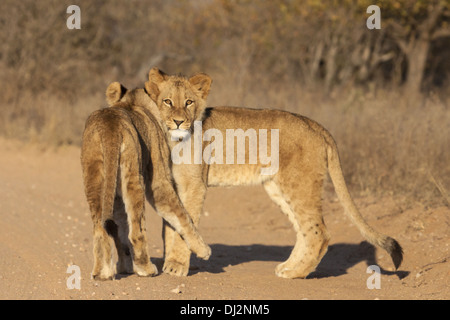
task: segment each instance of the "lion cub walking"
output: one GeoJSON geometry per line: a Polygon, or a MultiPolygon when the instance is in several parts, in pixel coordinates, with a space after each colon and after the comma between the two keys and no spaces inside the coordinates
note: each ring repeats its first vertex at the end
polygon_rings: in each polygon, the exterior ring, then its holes
{"type": "MultiPolygon", "coordinates": [[[[346,186],[342,172],[336,143],[327,130],[317,123],[305,117],[284,111],[226,107],[205,108],[212,78],[202,73],[189,78],[168,75],[153,67],[145,85],[146,91],[157,105],[160,123],[166,133],[172,152],[183,149],[192,151],[191,157],[183,155],[183,161],[173,165],[172,169],[178,192],[182,201],[195,223],[200,219],[207,186],[225,186],[262,184],[270,197],[290,219],[296,232],[297,239],[289,259],[276,267],[276,275],[286,278],[304,278],[316,268],[327,250],[329,238],[322,216],[322,188],[325,175],[329,173],[339,199],[349,217],[368,241],[386,250],[391,256],[397,269],[402,261],[402,249],[396,240],[373,230],[365,221],[355,206],[346,186]],[[267,175],[267,162],[260,156],[277,153],[272,159],[279,161],[267,175]],[[241,133],[240,155],[233,136],[228,140],[229,133],[241,133]],[[256,132],[260,133],[259,144],[255,143],[250,148],[250,141],[256,132]],[[276,141],[269,145],[262,143],[261,132],[266,134],[266,141],[276,141]],[[224,161],[224,149],[228,155],[224,161]],[[200,130],[200,140],[196,134],[200,130]]],[[[165,228],[165,264],[163,270],[171,274],[184,275],[188,274],[190,253],[171,228],[165,228]]]]}
{"type": "Polygon", "coordinates": [[[112,261],[111,235],[114,240],[118,255],[117,273],[136,273],[140,276],[151,276],[157,274],[157,267],[150,262],[147,246],[144,210],[145,196],[162,217],[180,234],[189,248],[201,258],[208,259],[211,251],[197,232],[175,191],[167,159],[169,152],[162,132],[156,121],[149,111],[142,106],[151,101],[142,88],[128,91],[116,81],[109,86],[106,93],[108,102],[112,107],[95,111],[87,119],[82,141],[81,160],[86,196],[88,201],[94,226],[94,264],[92,275],[94,279],[102,280],[113,279],[115,271],[112,261]]]}

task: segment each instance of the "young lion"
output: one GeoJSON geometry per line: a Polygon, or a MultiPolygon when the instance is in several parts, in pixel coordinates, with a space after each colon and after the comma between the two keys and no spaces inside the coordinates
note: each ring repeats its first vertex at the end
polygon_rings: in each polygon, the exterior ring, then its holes
{"type": "MultiPolygon", "coordinates": [[[[316,268],[327,250],[329,238],[322,216],[321,196],[324,177],[328,170],[337,194],[349,217],[368,241],[384,249],[391,255],[396,269],[401,265],[403,254],[402,249],[396,240],[375,231],[366,223],[358,211],[347,189],[341,169],[336,143],[327,130],[317,123],[305,117],[291,113],[278,110],[263,110],[229,107],[206,108],[205,100],[208,94],[211,82],[210,76],[199,74],[188,79],[181,76],[169,76],[154,67],[149,74],[149,80],[145,85],[146,90],[159,109],[158,117],[167,135],[173,158],[179,150],[192,150],[191,159],[183,157],[181,163],[172,166],[172,170],[180,198],[196,225],[202,210],[207,186],[225,186],[262,184],[273,201],[278,204],[291,221],[297,234],[297,239],[289,259],[276,267],[276,275],[285,278],[304,278],[316,268]],[[245,148],[245,154],[234,145],[234,136],[229,139],[228,133],[244,133],[243,140],[241,134],[241,149],[245,148]],[[278,162],[267,171],[267,154],[271,154],[271,159],[278,162]],[[250,140],[260,130],[259,144],[254,143],[250,146],[250,140]],[[226,164],[223,160],[223,150],[227,151],[226,164]],[[200,143],[203,154],[196,154],[200,143]],[[249,144],[243,142],[246,134],[249,139],[249,144]],[[197,137],[200,127],[202,139],[197,137]],[[208,145],[213,135],[216,139],[208,145]],[[200,119],[201,125],[193,122],[200,119]],[[267,146],[269,138],[272,143],[267,146]],[[232,154],[228,156],[230,149],[232,154]]],[[[165,264],[163,270],[171,274],[184,275],[188,274],[190,253],[171,228],[165,226],[165,264]]]]}
{"type": "Polygon", "coordinates": [[[151,276],[157,274],[157,268],[150,262],[147,247],[144,211],[145,196],[157,211],[183,238],[189,248],[201,258],[208,259],[210,255],[210,249],[197,232],[175,191],[168,163],[169,151],[161,128],[149,111],[143,107],[151,101],[143,89],[127,90],[117,82],[110,84],[106,92],[108,102],[112,107],[95,111],[87,119],[82,141],[81,160],[86,195],[90,209],[94,226],[94,264],[92,275],[94,279],[103,280],[112,279],[115,273],[112,261],[110,236],[113,237],[118,254],[117,273],[136,273],[140,276],[151,276]]]}

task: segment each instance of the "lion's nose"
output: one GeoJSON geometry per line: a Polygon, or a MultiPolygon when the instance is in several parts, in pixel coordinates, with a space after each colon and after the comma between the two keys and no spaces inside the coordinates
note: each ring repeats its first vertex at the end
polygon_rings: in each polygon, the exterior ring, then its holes
{"type": "Polygon", "coordinates": [[[179,126],[185,121],[183,120],[173,120],[177,126],[178,129],[179,127],[179,126]]]}

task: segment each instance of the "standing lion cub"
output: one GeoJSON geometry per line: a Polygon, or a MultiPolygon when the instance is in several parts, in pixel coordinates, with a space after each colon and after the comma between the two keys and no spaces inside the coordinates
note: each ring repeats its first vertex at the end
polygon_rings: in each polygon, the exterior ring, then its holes
{"type": "MultiPolygon", "coordinates": [[[[296,232],[296,242],[289,259],[276,267],[276,275],[285,278],[304,278],[315,269],[326,252],[330,237],[326,229],[322,216],[322,188],[325,175],[329,173],[339,199],[349,217],[368,241],[384,249],[391,255],[395,268],[400,266],[403,256],[402,248],[397,241],[372,229],[357,210],[347,188],[342,172],[336,143],[328,131],[317,123],[303,116],[278,110],[268,110],[228,107],[206,108],[206,98],[210,90],[211,78],[204,74],[198,74],[190,78],[179,76],[170,76],[153,67],[145,84],[145,89],[158,108],[157,116],[166,135],[174,163],[172,170],[180,198],[195,224],[199,222],[207,187],[262,184],[270,197],[290,219],[296,232]]],[[[165,229],[165,258],[164,271],[176,275],[187,275],[189,268],[190,252],[177,234],[166,224],[165,229]]]]}
{"type": "Polygon", "coordinates": [[[144,106],[151,101],[143,89],[127,90],[116,81],[109,86],[106,93],[108,102],[112,107],[95,111],[87,119],[82,141],[81,160],[86,195],[94,226],[94,264],[92,275],[94,279],[105,280],[114,278],[115,270],[112,262],[111,235],[114,240],[118,255],[117,273],[136,273],[140,276],[151,276],[157,274],[157,269],[150,261],[147,246],[144,210],[145,196],[156,210],[184,240],[187,246],[201,258],[208,259],[211,251],[197,232],[194,226],[175,191],[170,171],[168,158],[169,151],[159,124],[144,106]]]}

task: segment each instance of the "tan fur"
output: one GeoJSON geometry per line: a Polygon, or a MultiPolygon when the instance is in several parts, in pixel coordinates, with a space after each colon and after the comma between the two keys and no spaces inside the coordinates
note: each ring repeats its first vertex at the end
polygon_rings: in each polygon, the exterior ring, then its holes
{"type": "MultiPolygon", "coordinates": [[[[160,121],[167,134],[169,145],[173,148],[177,142],[170,141],[170,131],[176,127],[175,119],[192,132],[193,120],[202,120],[202,132],[212,128],[219,130],[225,138],[227,129],[269,129],[279,129],[279,169],[274,175],[261,175],[261,168],[267,167],[260,162],[260,158],[256,164],[249,164],[247,155],[245,164],[205,164],[185,164],[173,165],[173,173],[180,197],[196,225],[201,214],[207,186],[221,186],[263,184],[270,197],[290,219],[297,234],[297,240],[292,252],[287,261],[277,266],[276,275],[286,278],[304,278],[314,270],[326,252],[330,237],[326,229],[322,216],[321,196],[324,177],[329,172],[339,198],[349,216],[368,241],[385,249],[391,254],[396,268],[400,265],[402,258],[402,249],[394,239],[376,232],[366,223],[356,208],[346,186],[341,169],[337,148],[332,136],[319,124],[305,117],[280,110],[268,110],[228,107],[206,108],[205,100],[212,80],[207,75],[201,74],[188,79],[180,76],[169,76],[154,68],[149,72],[149,80],[146,84],[146,90],[158,106],[160,121]],[[185,107],[185,100],[195,101],[192,106],[185,107]],[[165,99],[173,101],[171,107],[164,103],[165,99]]],[[[164,271],[174,274],[186,274],[189,267],[189,251],[173,231],[166,227],[165,250],[166,257],[164,271]]],[[[246,144],[246,156],[250,149],[246,144]]],[[[203,148],[210,142],[203,142],[203,148]]],[[[269,144],[267,155],[271,152],[269,144]]]]}
{"type": "Polygon", "coordinates": [[[81,161],[86,194],[90,209],[94,226],[94,267],[92,273],[94,279],[105,280],[114,278],[115,270],[112,261],[112,249],[110,241],[112,235],[118,254],[117,273],[136,273],[141,276],[151,276],[158,273],[156,267],[150,263],[147,247],[144,210],[145,197],[174,230],[182,236],[187,246],[201,258],[208,259],[210,255],[210,249],[201,238],[188,215],[175,191],[167,158],[169,153],[161,128],[149,110],[142,106],[152,102],[143,89],[127,90],[117,82],[109,86],[106,93],[107,101],[112,107],[93,112],[87,120],[82,142],[81,161]]]}

